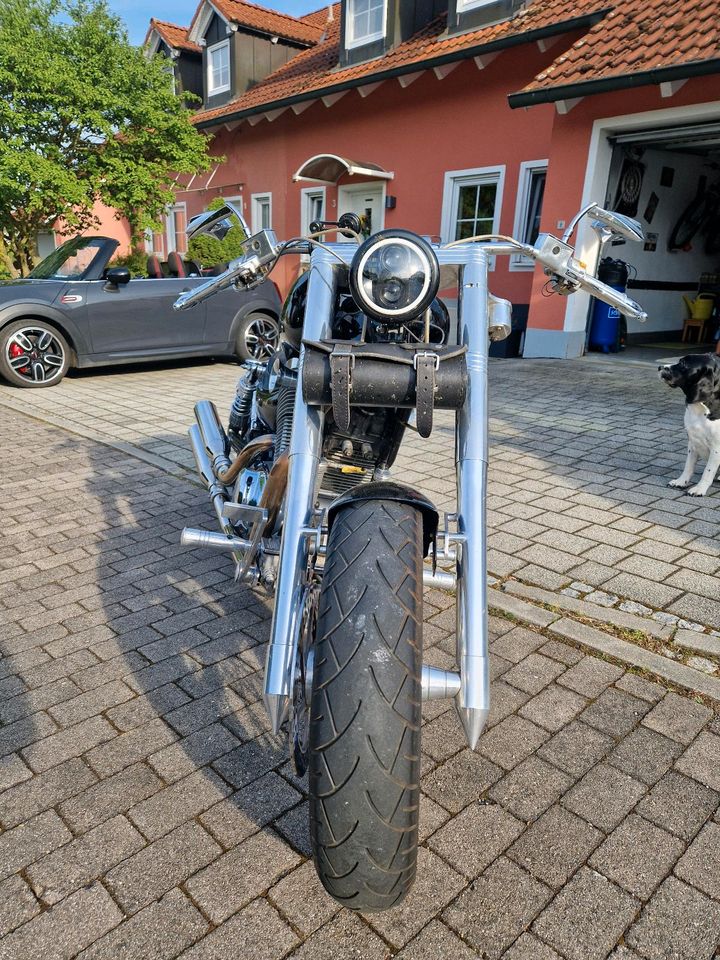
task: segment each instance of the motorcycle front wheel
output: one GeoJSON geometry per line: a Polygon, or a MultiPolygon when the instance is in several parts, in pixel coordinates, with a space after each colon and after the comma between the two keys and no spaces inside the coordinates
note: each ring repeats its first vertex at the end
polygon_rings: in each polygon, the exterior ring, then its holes
{"type": "Polygon", "coordinates": [[[310,830],[316,868],[325,889],[338,901],[351,910],[374,912],[392,908],[406,896],[415,879],[418,837],[421,711],[422,625],[422,516],[413,506],[393,501],[368,500],[350,503],[337,514],[330,533],[320,595],[312,683],[309,741],[310,830]]]}

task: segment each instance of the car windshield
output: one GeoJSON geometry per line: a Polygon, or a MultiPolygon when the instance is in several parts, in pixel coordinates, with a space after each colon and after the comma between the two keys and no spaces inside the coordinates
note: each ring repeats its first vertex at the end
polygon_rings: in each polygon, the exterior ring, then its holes
{"type": "Polygon", "coordinates": [[[91,237],[76,237],[64,243],[40,262],[29,275],[30,279],[78,280],[82,278],[97,257],[105,241],[103,238],[91,237]]]}

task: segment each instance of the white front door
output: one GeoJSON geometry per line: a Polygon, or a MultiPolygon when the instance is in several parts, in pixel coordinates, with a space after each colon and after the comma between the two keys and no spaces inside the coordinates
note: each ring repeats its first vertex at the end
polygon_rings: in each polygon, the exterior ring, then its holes
{"type": "Polygon", "coordinates": [[[352,212],[356,214],[362,218],[364,235],[368,236],[384,228],[384,209],[385,185],[383,181],[376,181],[358,185],[342,186],[338,188],[338,218],[344,213],[352,212]]]}

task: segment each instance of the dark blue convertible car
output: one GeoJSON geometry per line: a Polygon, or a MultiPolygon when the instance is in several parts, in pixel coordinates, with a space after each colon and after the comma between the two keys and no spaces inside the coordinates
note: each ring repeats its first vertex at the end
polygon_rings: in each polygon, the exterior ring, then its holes
{"type": "Polygon", "coordinates": [[[277,289],[269,280],[250,291],[239,293],[230,288],[194,310],[177,313],[171,306],[180,293],[205,281],[198,266],[171,252],[164,268],[153,256],[148,259],[148,277],[131,279],[127,268],[108,266],[119,242],[102,236],[83,236],[68,240],[49,255],[24,279],[0,282],[0,375],[18,387],[39,388],[58,384],[69,368],[199,356],[234,356],[241,360],[268,357],[276,347],[281,303],[277,289]]]}

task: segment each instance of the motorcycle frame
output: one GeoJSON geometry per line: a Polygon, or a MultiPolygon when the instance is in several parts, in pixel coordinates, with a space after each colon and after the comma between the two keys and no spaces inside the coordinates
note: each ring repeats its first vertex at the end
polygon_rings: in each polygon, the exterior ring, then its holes
{"type": "MultiPolygon", "coordinates": [[[[455,446],[457,496],[456,531],[449,531],[446,517],[445,555],[456,563],[457,674],[423,668],[424,698],[452,696],[470,748],[475,748],[486,723],[490,707],[490,681],[487,615],[487,537],[486,504],[488,459],[488,376],[489,324],[493,304],[501,303],[489,293],[489,267],[492,256],[516,253],[515,245],[475,243],[456,247],[434,247],[441,268],[442,288],[449,269],[458,278],[458,342],[467,347],[468,388],[465,403],[456,413],[455,446]]],[[[264,701],[276,734],[289,711],[305,577],[312,551],[318,548],[320,535],[315,504],[316,482],[321,461],[324,418],[323,408],[306,404],[299,388],[295,396],[293,429],[289,452],[289,473],[273,619],[265,667],[264,701]]],[[[356,248],[349,243],[316,247],[312,252],[303,337],[311,341],[330,338],[339,274],[350,261],[356,248]]],[[[302,382],[303,348],[300,353],[298,382],[302,382]]]]}

